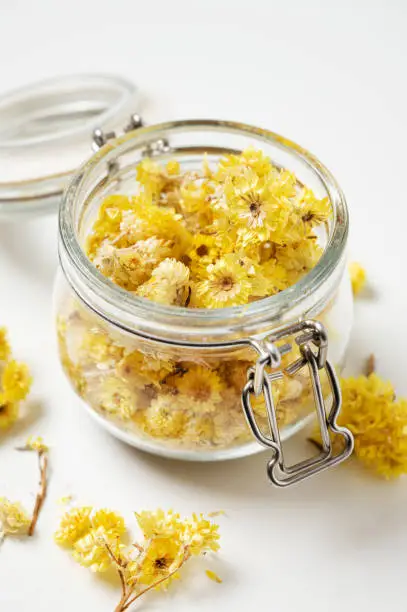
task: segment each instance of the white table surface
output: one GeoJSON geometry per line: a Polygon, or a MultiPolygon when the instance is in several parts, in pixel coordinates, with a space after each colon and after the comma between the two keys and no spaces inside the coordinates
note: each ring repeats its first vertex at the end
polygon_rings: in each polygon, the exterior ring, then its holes
{"type": "MultiPolygon", "coordinates": [[[[1,92],[33,80],[63,73],[99,71],[123,74],[139,84],[145,99],[143,113],[148,121],[187,117],[217,117],[235,119],[267,127],[293,138],[318,155],[338,178],[348,198],[352,220],[350,255],[366,264],[372,289],[370,298],[358,301],[349,364],[355,372],[370,352],[376,353],[379,373],[392,379],[399,393],[407,395],[405,359],[407,294],[405,280],[407,209],[405,189],[407,6],[403,0],[322,2],[220,1],[193,2],[81,1],[60,2],[41,0],[36,2],[3,0],[0,7],[1,92]]],[[[64,379],[58,365],[51,321],[51,291],[57,264],[55,216],[24,224],[0,226],[0,322],[9,328],[16,356],[30,363],[35,380],[27,417],[8,435],[0,435],[0,493],[32,504],[37,478],[35,458],[12,451],[29,434],[41,434],[50,445],[52,471],[49,494],[33,540],[7,540],[0,551],[0,612],[112,611],[118,591],[75,563],[51,541],[61,510],[56,499],[71,493],[78,503],[115,507],[131,521],[133,510],[170,506],[184,513],[225,509],[228,517],[221,517],[222,549],[217,558],[197,567],[167,595],[151,595],[138,609],[208,612],[214,610],[270,610],[276,612],[342,610],[406,612],[405,588],[407,561],[407,481],[381,482],[352,463],[288,490],[273,489],[266,479],[264,454],[244,460],[207,465],[171,462],[138,453],[110,437],[84,413],[64,379]],[[201,567],[213,567],[224,579],[222,586],[207,580],[201,567]]],[[[289,444],[295,454],[302,445],[301,436],[289,444]]]]}

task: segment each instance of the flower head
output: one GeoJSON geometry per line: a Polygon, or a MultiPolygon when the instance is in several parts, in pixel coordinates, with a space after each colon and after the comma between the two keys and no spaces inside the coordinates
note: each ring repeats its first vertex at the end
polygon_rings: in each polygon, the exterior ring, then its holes
{"type": "Polygon", "coordinates": [[[149,546],[140,567],[138,581],[145,585],[151,585],[163,578],[172,574],[168,579],[162,582],[157,586],[160,588],[166,588],[172,580],[178,577],[177,573],[173,574],[172,573],[181,565],[185,554],[185,548],[181,542],[173,539],[160,537],[154,539],[149,546]]]}
{"type": "Polygon", "coordinates": [[[197,283],[196,288],[196,295],[203,307],[212,308],[217,308],[242,304],[246,304],[251,291],[251,282],[245,269],[240,265],[238,257],[232,254],[225,256],[207,267],[207,278],[197,283]]]}
{"type": "Polygon", "coordinates": [[[164,438],[181,438],[187,419],[185,410],[177,406],[173,396],[169,395],[159,395],[152,400],[150,406],[145,410],[144,415],[143,427],[147,433],[154,437],[164,438]]]}
{"type": "Polygon", "coordinates": [[[184,538],[190,552],[194,555],[198,555],[209,551],[216,552],[220,549],[219,541],[220,537],[219,532],[219,526],[206,519],[202,514],[193,514],[191,519],[187,520],[184,538]]]}
{"type": "Polygon", "coordinates": [[[138,396],[127,381],[116,376],[111,375],[103,378],[100,387],[96,396],[100,407],[105,412],[119,417],[124,420],[130,419],[136,412],[138,408],[138,396]]]}
{"type": "Polygon", "coordinates": [[[90,531],[92,525],[91,522],[90,515],[92,511],[92,507],[84,507],[74,508],[64,514],[59,525],[59,529],[55,532],[54,537],[56,543],[72,548],[76,541],[81,538],[90,531]]]}
{"type": "Polygon", "coordinates": [[[40,436],[37,437],[31,436],[27,439],[24,449],[35,451],[41,453],[47,452],[49,450],[48,447],[40,436]]]}
{"type": "Polygon", "coordinates": [[[100,527],[104,529],[106,533],[112,536],[121,536],[125,533],[126,529],[125,523],[123,517],[117,513],[113,511],[105,509],[101,509],[91,513],[91,523],[93,528],[97,529],[100,527]]]}
{"type": "Polygon", "coordinates": [[[118,538],[109,533],[101,526],[90,530],[81,538],[75,542],[72,554],[74,558],[78,563],[94,572],[104,572],[110,568],[113,563],[113,559],[109,551],[109,548],[117,557],[120,553],[120,551],[123,546],[118,538]]]}
{"type": "Polygon", "coordinates": [[[4,537],[5,535],[26,533],[30,524],[31,520],[24,509],[19,502],[12,502],[4,497],[0,497],[0,538],[4,537]]]}
{"type": "Polygon", "coordinates": [[[150,280],[140,286],[136,293],[140,296],[147,298],[159,303],[167,305],[175,305],[184,306],[189,295],[189,269],[181,262],[174,259],[165,259],[153,271],[150,280]]]}
{"type": "Polygon", "coordinates": [[[174,378],[174,385],[176,389],[187,397],[191,397],[193,400],[210,405],[219,403],[221,400],[221,392],[224,387],[220,377],[215,370],[196,365],[192,365],[184,375],[174,378]]]}
{"type": "Polygon", "coordinates": [[[154,538],[177,539],[183,531],[183,524],[180,515],[172,510],[166,511],[159,509],[155,511],[142,511],[135,514],[137,522],[146,540],[154,538]]]}
{"type": "Polygon", "coordinates": [[[7,362],[4,368],[1,381],[3,388],[3,393],[8,400],[13,402],[23,400],[27,395],[30,389],[32,380],[28,368],[25,364],[19,363],[14,360],[7,362]]]}

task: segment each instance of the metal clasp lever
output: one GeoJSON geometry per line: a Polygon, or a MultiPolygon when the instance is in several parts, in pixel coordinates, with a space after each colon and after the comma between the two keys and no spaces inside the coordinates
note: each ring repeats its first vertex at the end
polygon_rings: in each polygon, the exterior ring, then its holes
{"type": "Polygon", "coordinates": [[[310,320],[279,327],[262,344],[256,343],[259,357],[254,367],[249,369],[247,382],[242,393],[242,406],[253,434],[260,444],[274,451],[273,457],[269,460],[267,467],[269,479],[277,486],[283,487],[296,483],[337,464],[349,457],[353,450],[353,437],[349,430],[338,425],[336,421],[341,405],[341,395],[340,386],[334,369],[327,359],[328,340],[324,326],[319,322],[310,320]],[[304,367],[308,367],[322,442],[322,451],[316,456],[290,466],[286,464],[283,451],[272,390],[273,381],[283,377],[284,373],[293,375],[304,367]],[[292,363],[283,371],[281,367],[281,356],[290,350],[290,345],[276,346],[275,342],[293,335],[300,349],[301,357],[292,363]],[[258,424],[250,399],[252,395],[259,396],[264,394],[269,430],[266,434],[258,424]],[[326,373],[332,396],[332,405],[328,414],[323,395],[320,373],[323,369],[326,373]],[[333,456],[331,434],[343,437],[343,449],[333,456]]]}

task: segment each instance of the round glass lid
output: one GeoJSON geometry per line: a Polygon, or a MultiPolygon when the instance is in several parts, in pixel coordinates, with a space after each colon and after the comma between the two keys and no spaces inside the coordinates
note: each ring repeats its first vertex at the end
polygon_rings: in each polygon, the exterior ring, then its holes
{"type": "Polygon", "coordinates": [[[107,132],[122,128],[129,121],[129,116],[137,110],[137,89],[131,82],[114,76],[90,74],[57,78],[40,82],[6,94],[0,97],[0,219],[12,219],[22,216],[29,216],[57,209],[63,191],[72,174],[81,163],[92,154],[92,134],[95,127],[107,132]]]}

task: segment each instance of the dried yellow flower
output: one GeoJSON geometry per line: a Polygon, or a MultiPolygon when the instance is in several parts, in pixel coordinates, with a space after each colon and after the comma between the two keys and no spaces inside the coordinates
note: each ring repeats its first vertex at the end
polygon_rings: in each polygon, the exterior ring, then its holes
{"type": "Polygon", "coordinates": [[[47,452],[49,450],[47,445],[44,442],[42,437],[38,436],[39,437],[30,436],[27,440],[24,448],[28,450],[32,450],[41,453],[47,452]]]}
{"type": "Polygon", "coordinates": [[[4,538],[7,535],[26,534],[31,520],[24,508],[23,508],[19,502],[12,502],[4,497],[0,497],[0,540],[4,538]]]}
{"type": "Polygon", "coordinates": [[[135,514],[143,535],[142,543],[135,542],[130,546],[126,545],[122,538],[126,529],[123,519],[116,513],[109,510],[93,510],[88,507],[74,509],[64,515],[59,529],[55,535],[57,543],[70,546],[73,558],[79,563],[95,572],[103,572],[111,568],[115,569],[119,577],[122,591],[120,600],[116,608],[116,612],[124,612],[138,599],[150,590],[168,587],[172,580],[180,577],[179,572],[184,564],[194,555],[203,554],[209,550],[217,551],[219,547],[218,526],[208,521],[201,515],[194,515],[189,519],[182,519],[179,514],[170,511],[166,512],[160,509],[154,512],[144,511],[135,514]]]}
{"type": "Polygon", "coordinates": [[[232,254],[229,254],[220,259],[214,264],[208,265],[207,270],[208,274],[206,279],[198,282],[195,289],[197,300],[197,304],[207,308],[216,308],[246,304],[251,292],[252,285],[247,272],[244,267],[240,265],[239,258],[232,254]]]}
{"type": "Polygon", "coordinates": [[[349,263],[349,271],[351,280],[352,288],[354,295],[358,295],[362,291],[366,284],[366,272],[364,268],[360,264],[356,262],[349,263]]]}
{"type": "Polygon", "coordinates": [[[144,284],[139,287],[137,291],[137,295],[147,298],[164,305],[172,305],[185,306],[189,293],[189,269],[181,262],[171,259],[164,259],[152,272],[151,278],[144,284]]]}
{"type": "Polygon", "coordinates": [[[29,373],[28,367],[24,364],[11,360],[5,366],[2,375],[1,382],[3,389],[3,393],[8,400],[14,402],[23,400],[27,395],[31,385],[32,379],[29,373]]]}
{"type": "MultiPolygon", "coordinates": [[[[342,396],[343,401],[342,408],[337,420],[339,425],[346,427],[351,431],[354,437],[354,454],[366,466],[387,479],[394,478],[407,473],[407,399],[396,399],[394,388],[391,383],[373,373],[368,376],[350,377],[341,380],[342,396]]],[[[320,441],[320,435],[315,433],[312,438],[316,443],[320,441]]],[[[333,444],[337,443],[334,437],[333,444]]]]}
{"type": "Polygon", "coordinates": [[[60,545],[68,546],[72,548],[76,541],[83,537],[87,533],[91,530],[91,524],[90,515],[92,511],[92,507],[82,507],[80,508],[74,508],[66,513],[64,515],[61,520],[60,525],[54,536],[55,541],[60,545]]]}
{"type": "Polygon", "coordinates": [[[90,530],[81,538],[75,542],[72,554],[75,560],[81,565],[88,568],[94,572],[104,572],[112,566],[113,562],[108,547],[117,555],[119,555],[121,546],[118,537],[113,536],[102,526],[90,530]]]}

